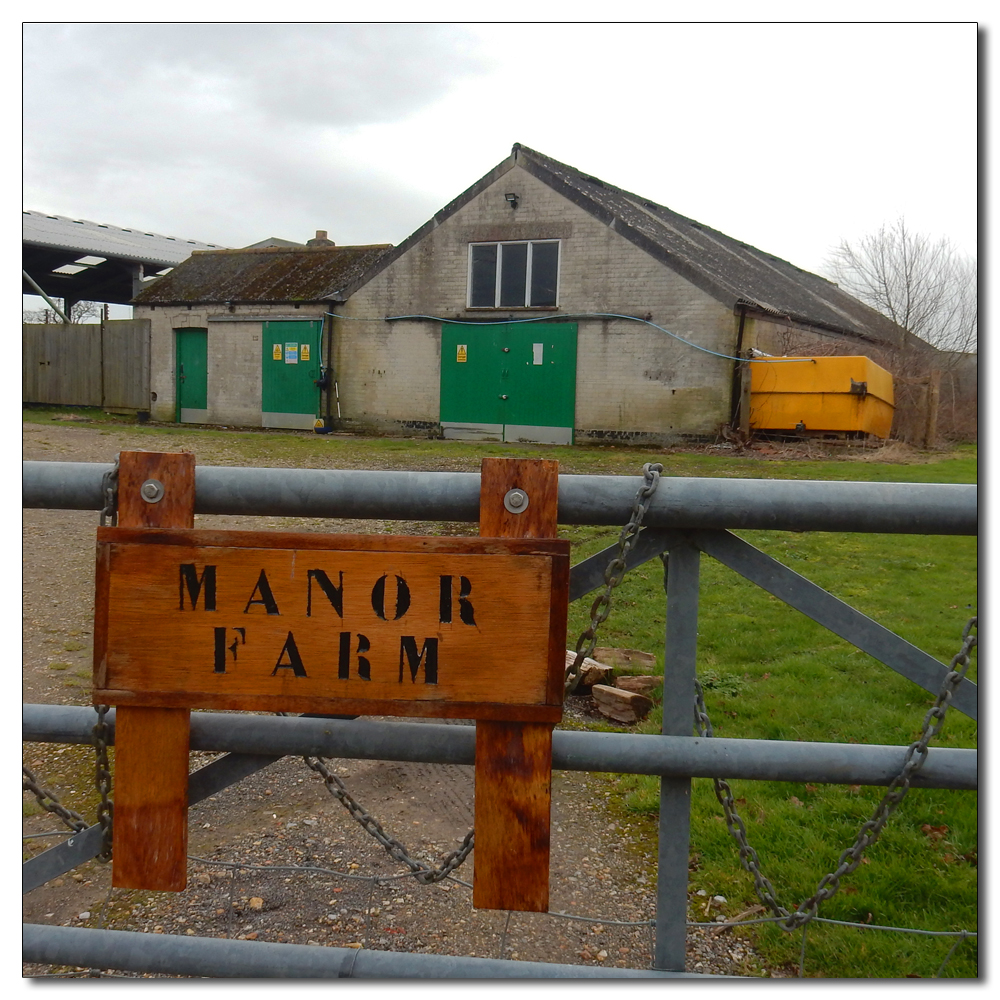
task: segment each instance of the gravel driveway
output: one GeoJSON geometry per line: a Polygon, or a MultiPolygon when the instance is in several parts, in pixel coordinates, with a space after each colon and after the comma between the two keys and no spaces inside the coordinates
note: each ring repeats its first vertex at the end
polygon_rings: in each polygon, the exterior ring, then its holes
{"type": "MultiPolygon", "coordinates": [[[[473,910],[471,900],[472,855],[454,880],[427,887],[414,883],[326,790],[322,780],[298,758],[286,758],[190,809],[189,886],[182,894],[110,890],[109,869],[93,862],[24,896],[24,918],[27,922],[430,953],[636,968],[650,967],[655,881],[655,823],[616,808],[611,785],[603,776],[555,771],[553,781],[550,915],[473,910]]],[[[93,611],[93,551],[97,512],[26,510],[24,514],[24,702],[88,705],[93,611]]],[[[330,763],[358,801],[415,855],[437,862],[458,845],[473,823],[473,768],[461,766],[344,760],[330,763]]],[[[150,438],[129,433],[129,428],[59,424],[24,424],[25,460],[112,462],[120,450],[151,447],[150,438]]],[[[26,744],[25,761],[63,800],[93,821],[95,802],[89,783],[93,757],[90,748],[26,744]]],[[[688,971],[743,975],[776,975],[737,936],[695,930],[689,937],[688,971]]],[[[222,528],[421,532],[420,526],[365,522],[198,516],[196,525],[222,528]]],[[[169,450],[192,450],[202,464],[227,464],[194,432],[189,439],[171,438],[169,450]]],[[[24,819],[25,833],[46,833],[61,825],[47,813],[33,813],[24,819]]],[[[567,718],[587,719],[589,698],[571,698],[566,708],[567,718]]],[[[58,836],[25,840],[27,855],[58,843],[58,836]]],[[[192,754],[192,768],[204,765],[213,755],[192,754]]],[[[50,968],[24,967],[27,975],[52,973],[50,968]]],[[[703,920],[707,900],[700,899],[697,914],[703,920]]]]}

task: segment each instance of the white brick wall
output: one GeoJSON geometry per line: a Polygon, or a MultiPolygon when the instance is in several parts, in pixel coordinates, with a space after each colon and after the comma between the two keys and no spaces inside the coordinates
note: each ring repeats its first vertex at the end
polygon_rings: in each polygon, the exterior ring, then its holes
{"type": "MultiPolygon", "coordinates": [[[[425,314],[465,320],[492,318],[494,313],[466,309],[469,241],[559,237],[561,241],[559,313],[606,312],[647,316],[685,339],[723,353],[732,353],[736,327],[733,313],[516,165],[352,296],[342,311],[347,319],[336,321],[335,358],[343,416],[362,422],[439,419],[440,324],[424,321],[384,323],[379,318],[387,315],[425,314]],[[510,190],[519,194],[519,207],[513,211],[502,197],[510,190]]],[[[731,363],[696,350],[649,326],[626,320],[579,320],[576,428],[620,432],[711,434],[728,419],[731,363]]],[[[504,318],[518,311],[503,309],[494,318],[504,318]]],[[[525,310],[524,316],[545,315],[537,310],[525,310]]]]}
{"type": "Polygon", "coordinates": [[[151,359],[150,368],[151,390],[157,397],[151,404],[151,415],[154,420],[170,422],[176,419],[176,328],[207,328],[208,368],[208,422],[236,426],[261,426],[262,321],[272,317],[291,318],[301,320],[322,319],[326,307],[318,305],[296,307],[287,304],[236,307],[233,313],[227,314],[223,304],[188,308],[184,306],[135,306],[135,316],[151,320],[151,359]],[[236,319],[249,313],[253,315],[245,320],[213,320],[212,318],[231,314],[236,319]]]}
{"type": "MultiPolygon", "coordinates": [[[[727,355],[734,352],[738,319],[733,312],[516,165],[338,307],[333,333],[334,373],[338,382],[341,413],[350,423],[396,429],[409,422],[437,423],[440,415],[440,323],[422,320],[385,322],[385,316],[423,314],[465,321],[548,315],[540,310],[467,310],[469,242],[558,237],[561,241],[559,313],[614,313],[644,316],[693,344],[727,355]],[[519,194],[519,207],[513,211],[503,198],[509,190],[519,194]]],[[[649,326],[625,320],[579,318],[575,428],[604,434],[711,435],[729,418],[732,362],[699,350],[649,326]]],[[[186,326],[208,328],[210,421],[226,424],[260,426],[260,346],[260,319],[272,316],[320,317],[324,306],[237,307],[237,313],[254,313],[256,321],[212,322],[225,309],[221,304],[210,307],[136,307],[136,314],[152,320],[151,389],[158,396],[151,409],[155,420],[175,419],[174,329],[186,326]]],[[[786,324],[748,317],[744,343],[773,353],[789,340],[786,324]]],[[[818,331],[792,332],[801,341],[843,340],[818,331]]]]}

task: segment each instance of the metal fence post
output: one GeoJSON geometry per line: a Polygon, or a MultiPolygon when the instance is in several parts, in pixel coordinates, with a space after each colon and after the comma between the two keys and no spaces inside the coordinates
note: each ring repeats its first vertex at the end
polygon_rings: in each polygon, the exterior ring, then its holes
{"type": "MultiPolygon", "coordinates": [[[[666,625],[664,667],[663,735],[690,736],[693,732],[694,683],[696,658],[700,551],[686,542],[670,549],[666,571],[666,625]]],[[[685,967],[691,780],[686,778],[661,778],[656,927],[653,967],[660,970],[683,971],[685,967]]]]}

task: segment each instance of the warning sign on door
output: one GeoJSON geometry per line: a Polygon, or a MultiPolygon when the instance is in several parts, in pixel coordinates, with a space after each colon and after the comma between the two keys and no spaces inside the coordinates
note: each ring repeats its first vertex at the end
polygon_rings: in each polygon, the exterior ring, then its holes
{"type": "Polygon", "coordinates": [[[467,345],[463,344],[459,344],[457,347],[457,355],[456,359],[458,363],[463,363],[467,362],[467,345]]]}
{"type": "Polygon", "coordinates": [[[282,346],[279,342],[275,344],[273,344],[272,355],[273,360],[278,361],[282,361],[282,346]]]}
{"type": "Polygon", "coordinates": [[[284,346],[284,360],[286,364],[298,364],[298,356],[299,344],[296,342],[286,342],[284,346]]]}

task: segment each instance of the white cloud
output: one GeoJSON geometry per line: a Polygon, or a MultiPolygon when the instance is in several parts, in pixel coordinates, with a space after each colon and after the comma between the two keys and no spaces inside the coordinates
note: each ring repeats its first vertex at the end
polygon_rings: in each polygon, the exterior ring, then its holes
{"type": "Polygon", "coordinates": [[[337,242],[398,242],[504,157],[516,140],[812,270],[819,268],[830,245],[904,214],[915,229],[950,237],[969,253],[976,243],[976,28],[975,24],[559,23],[514,22],[483,24],[32,24],[25,30],[26,206],[238,246],[271,235],[300,240],[325,227],[337,242]]]}
{"type": "Polygon", "coordinates": [[[337,155],[337,141],[362,127],[403,120],[486,66],[463,29],[449,26],[88,24],[84,25],[28,25],[25,42],[25,195],[29,206],[218,242],[239,244],[290,229],[286,238],[308,238],[315,217],[332,207],[331,233],[346,225],[350,242],[385,241],[390,217],[414,198],[406,179],[365,160],[337,155]]]}

